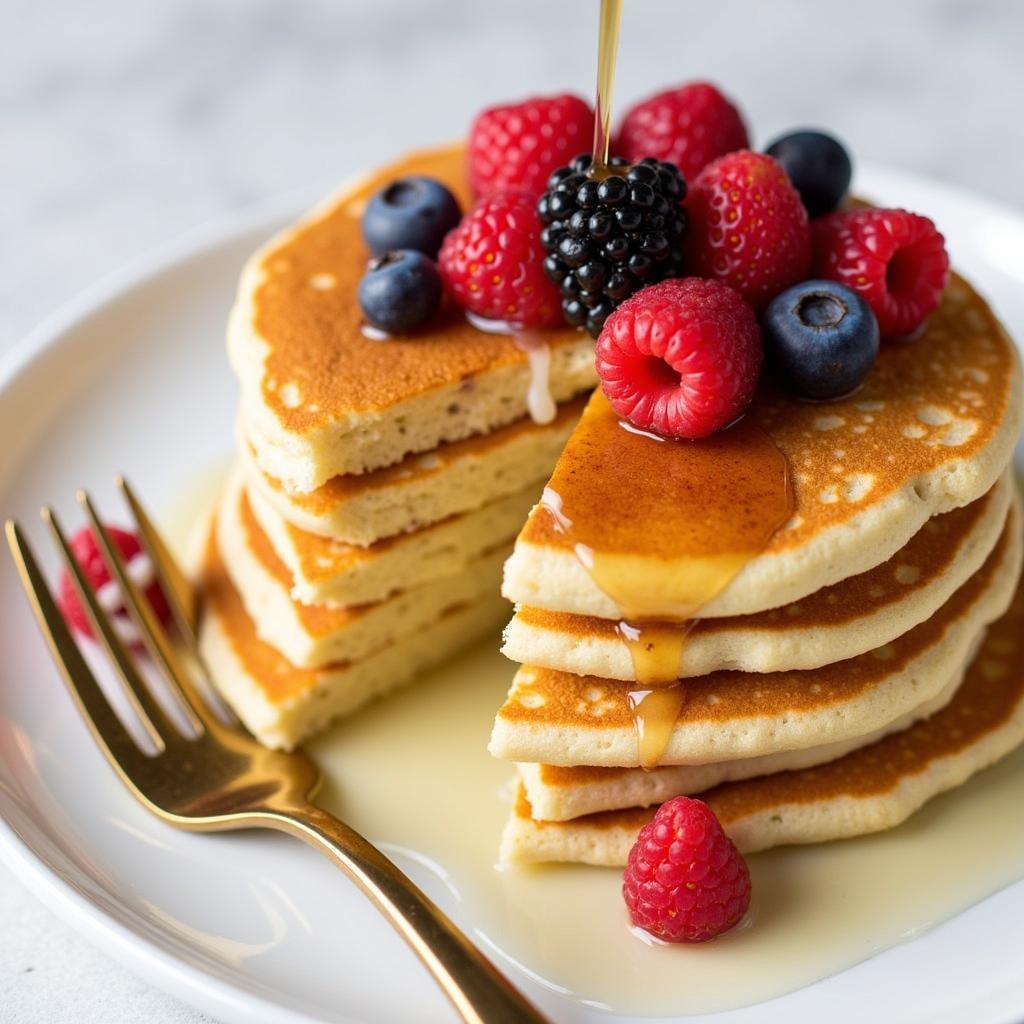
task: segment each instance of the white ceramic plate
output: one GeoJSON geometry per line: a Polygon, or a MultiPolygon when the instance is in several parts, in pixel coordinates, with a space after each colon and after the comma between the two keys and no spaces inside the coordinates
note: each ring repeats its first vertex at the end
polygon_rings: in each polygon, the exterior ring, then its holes
{"type": "MultiPolygon", "coordinates": [[[[51,908],[150,981],[225,1021],[449,1021],[452,1013],[403,946],[333,868],[290,840],[272,836],[192,836],[162,826],[133,803],[90,742],[37,635],[8,558],[0,555],[1,642],[0,688],[0,856],[51,908]]],[[[0,432],[6,452],[0,472],[0,512],[31,522],[42,502],[54,502],[73,519],[73,488],[86,482],[110,508],[112,475],[124,470],[157,511],[173,506],[182,487],[230,453],[236,390],[224,357],[223,327],[241,263],[252,249],[303,206],[293,200],[220,226],[99,288],[32,334],[0,368],[0,432]]],[[[888,1021],[1006,1023],[1024,1018],[1024,982],[1019,925],[1024,916],[1023,882],[926,934],[813,986],[775,1001],[699,1020],[760,1024],[799,1020],[859,1021],[868,1007],[888,1021]]],[[[933,182],[875,168],[860,174],[862,194],[929,213],[947,235],[954,260],[988,296],[1013,332],[1024,338],[1024,218],[996,205],[933,182]]],[[[512,967],[516,980],[556,1021],[622,1021],[544,988],[512,967]]],[[[421,881],[467,929],[473,925],[457,895],[411,865],[421,881]]]]}

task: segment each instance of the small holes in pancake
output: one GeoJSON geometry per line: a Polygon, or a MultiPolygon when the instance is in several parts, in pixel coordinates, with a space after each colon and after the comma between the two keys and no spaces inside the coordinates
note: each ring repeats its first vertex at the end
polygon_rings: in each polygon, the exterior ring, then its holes
{"type": "Polygon", "coordinates": [[[901,564],[896,566],[894,574],[897,583],[908,586],[916,583],[920,580],[921,574],[921,570],[916,566],[901,564]]]}

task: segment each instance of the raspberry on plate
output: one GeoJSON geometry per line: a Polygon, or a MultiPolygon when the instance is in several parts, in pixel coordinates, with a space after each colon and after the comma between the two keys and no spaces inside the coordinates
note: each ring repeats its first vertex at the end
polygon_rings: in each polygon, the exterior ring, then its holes
{"type": "Polygon", "coordinates": [[[725,427],[743,413],[754,395],[763,359],[760,329],[752,310],[733,289],[712,279],[672,279],[647,287],[624,302],[608,319],[596,344],[596,366],[603,390],[615,411],[638,428],[653,431],[665,437],[700,438],[725,427]]]}
{"type": "Polygon", "coordinates": [[[692,184],[686,204],[690,220],[687,236],[687,270],[702,276],[715,278],[734,288],[758,310],[779,292],[807,277],[812,255],[811,236],[807,213],[800,196],[777,161],[764,154],[743,150],[719,158],[706,167],[692,184]]]}
{"type": "Polygon", "coordinates": [[[594,129],[594,112],[584,100],[572,93],[546,97],[535,97],[516,104],[492,107],[480,113],[471,127],[468,144],[470,185],[476,195],[485,195],[499,190],[520,189],[535,197],[541,193],[550,174],[576,154],[590,148],[594,129]]]}
{"type": "Polygon", "coordinates": [[[438,259],[442,277],[451,295],[460,307],[482,317],[526,328],[554,327],[562,322],[559,293],[545,273],[543,263],[545,253],[540,240],[541,224],[533,198],[525,192],[511,191],[493,194],[480,200],[445,238],[438,259]]]}
{"type": "Polygon", "coordinates": [[[900,209],[877,209],[865,208],[834,213],[814,223],[815,276],[838,281],[861,295],[874,311],[883,338],[910,334],[923,324],[928,315],[937,307],[948,279],[949,261],[943,237],[929,218],[900,209]]]}
{"type": "Polygon", "coordinates": [[[708,806],[700,800],[680,796],[664,803],[640,833],[629,855],[623,878],[623,895],[634,925],[667,942],[697,943],[709,940],[734,927],[749,909],[751,884],[747,864],[708,806]]]}
{"type": "MultiPolygon", "coordinates": [[[[90,527],[83,527],[70,540],[71,550],[102,607],[127,622],[128,616],[119,592],[108,569],[97,538],[90,527]]],[[[170,621],[170,611],[165,597],[155,577],[153,568],[137,534],[107,525],[107,531],[123,559],[131,579],[140,587],[160,621],[166,623],[170,621]]],[[[57,603],[68,624],[82,635],[90,638],[94,636],[93,628],[70,573],[64,569],[59,580],[57,603]]]]}
{"type": "Polygon", "coordinates": [[[664,91],[633,106],[626,114],[619,128],[614,150],[631,162],[650,156],[676,165],[688,181],[692,180],[707,163],[724,154],[749,146],[746,128],[738,109],[713,85],[706,82],[692,82],[664,91]]]}

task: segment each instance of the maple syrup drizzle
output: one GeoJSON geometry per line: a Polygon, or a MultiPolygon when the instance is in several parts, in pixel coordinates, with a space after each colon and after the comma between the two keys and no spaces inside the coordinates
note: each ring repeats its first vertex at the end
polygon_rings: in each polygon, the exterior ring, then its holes
{"type": "Polygon", "coordinates": [[[601,7],[598,48],[598,68],[595,107],[595,126],[594,131],[592,173],[599,176],[607,166],[609,154],[612,99],[621,19],[622,0],[602,0],[601,7]]]}
{"type": "Polygon", "coordinates": [[[687,695],[679,674],[685,642],[700,609],[717,596],[793,514],[793,495],[786,458],[765,431],[748,418],[709,438],[695,441],[668,440],[622,423],[600,390],[593,396],[540,502],[597,586],[614,602],[621,618],[617,630],[631,656],[637,688],[629,696],[638,738],[638,762],[645,768],[655,767],[661,760],[687,695]]]}
{"type": "Polygon", "coordinates": [[[539,425],[546,425],[554,421],[557,414],[557,406],[550,389],[550,365],[551,347],[543,332],[529,330],[511,322],[488,319],[467,311],[466,318],[474,327],[484,332],[511,336],[517,348],[527,356],[530,378],[526,396],[528,413],[533,421],[539,425]]]}

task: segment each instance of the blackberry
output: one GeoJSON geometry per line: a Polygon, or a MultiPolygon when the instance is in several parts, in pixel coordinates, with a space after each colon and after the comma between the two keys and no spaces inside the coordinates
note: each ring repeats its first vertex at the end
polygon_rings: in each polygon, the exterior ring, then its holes
{"type": "Polygon", "coordinates": [[[544,227],[540,238],[548,254],[543,265],[546,273],[561,290],[563,315],[570,325],[585,327],[596,338],[609,314],[625,299],[644,286],[682,273],[682,242],[687,216],[680,204],[686,193],[686,183],[675,165],[648,157],[631,166],[618,157],[608,162],[611,173],[600,179],[588,175],[592,157],[581,154],[549,177],[547,190],[538,201],[538,212],[544,227]]]}

